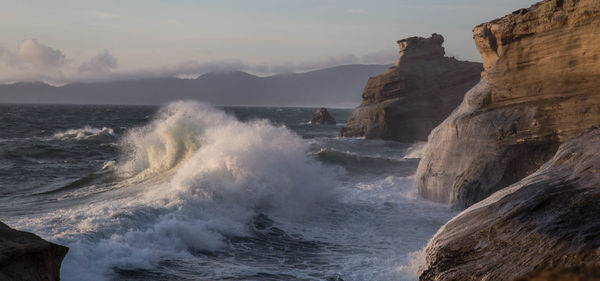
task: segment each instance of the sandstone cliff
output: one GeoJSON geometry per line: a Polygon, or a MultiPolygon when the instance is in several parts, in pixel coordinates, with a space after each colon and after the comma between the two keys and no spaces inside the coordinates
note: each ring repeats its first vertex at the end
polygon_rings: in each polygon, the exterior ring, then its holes
{"type": "Polygon", "coordinates": [[[511,280],[524,275],[520,280],[593,280],[588,278],[578,279],[595,273],[600,266],[600,170],[600,128],[596,127],[562,145],[554,157],[533,174],[515,184],[495,193],[486,199],[470,207],[442,227],[429,243],[425,250],[426,256],[426,267],[419,280],[435,281],[450,280],[511,280]],[[557,279],[538,279],[550,274],[557,279]]]}
{"type": "Polygon", "coordinates": [[[439,202],[452,203],[459,208],[464,208],[517,181],[532,173],[554,154],[559,145],[582,130],[600,121],[600,34],[600,0],[546,0],[526,9],[519,10],[508,16],[477,26],[474,30],[475,41],[484,61],[485,73],[481,82],[467,93],[461,105],[441,124],[431,132],[426,150],[418,168],[416,179],[420,194],[424,197],[439,202]]]}
{"type": "Polygon", "coordinates": [[[60,280],[60,266],[64,257],[68,251],[67,247],[62,246],[48,242],[31,233],[19,231],[15,230],[0,222],[0,280],[45,281],[49,281],[60,280]]]}
{"type": "Polygon", "coordinates": [[[483,69],[480,63],[459,61],[453,58],[445,57],[445,52],[442,46],[444,39],[441,35],[434,34],[429,38],[413,37],[398,41],[400,49],[400,54],[396,64],[380,75],[369,79],[362,95],[363,102],[350,116],[345,127],[340,131],[340,136],[347,137],[356,137],[377,138],[409,142],[417,140],[426,140],[430,131],[452,112],[461,101],[465,93],[479,81],[480,74],[483,69]]]}

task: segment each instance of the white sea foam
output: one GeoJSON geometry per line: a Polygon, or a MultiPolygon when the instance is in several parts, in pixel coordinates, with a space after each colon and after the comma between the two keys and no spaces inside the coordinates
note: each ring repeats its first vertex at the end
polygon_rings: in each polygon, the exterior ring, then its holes
{"type": "Polygon", "coordinates": [[[403,157],[406,159],[418,159],[422,158],[422,157],[427,145],[427,142],[416,142],[408,148],[405,156],[403,157]]]}
{"type": "Polygon", "coordinates": [[[74,139],[78,140],[87,139],[104,135],[114,135],[114,130],[111,128],[104,127],[100,129],[89,126],[84,126],[86,127],[75,129],[71,129],[64,131],[58,132],[53,135],[53,139],[65,140],[66,139],[74,139]]]}
{"type": "Polygon", "coordinates": [[[113,267],[137,268],[149,268],[162,258],[188,256],[198,251],[215,251],[224,246],[224,236],[245,236],[249,221],[259,212],[292,219],[306,216],[318,210],[319,203],[333,199],[335,182],[331,170],[308,158],[308,144],[286,128],[273,126],[267,121],[240,122],[220,111],[198,103],[176,102],[160,110],[156,119],[147,126],[131,130],[122,141],[124,155],[117,163],[107,162],[104,169],[113,166],[122,186],[111,193],[98,195],[104,198],[82,207],[54,213],[61,222],[60,226],[50,230],[38,230],[54,240],[67,244],[71,249],[63,264],[62,275],[65,280],[103,280],[113,267]]]}
{"type": "MultiPolygon", "coordinates": [[[[316,162],[315,156],[308,154],[310,143],[283,127],[275,126],[266,121],[240,122],[220,111],[201,104],[177,102],[161,109],[149,125],[128,131],[119,143],[123,154],[118,160],[105,162],[101,174],[115,176],[103,178],[109,184],[97,183],[76,190],[82,194],[78,205],[27,218],[12,219],[11,226],[34,232],[47,239],[69,246],[70,250],[63,263],[61,275],[64,280],[109,280],[114,269],[147,269],[151,272],[166,270],[161,261],[197,265],[203,263],[224,262],[215,267],[218,276],[251,276],[240,273],[271,272],[288,273],[302,279],[313,279],[316,271],[332,277],[339,273],[344,280],[414,280],[419,263],[416,252],[449,216],[446,207],[422,201],[417,195],[412,176],[402,177],[395,174],[345,174],[336,180],[332,172],[337,162],[328,167],[316,162]],[[238,245],[228,238],[251,235],[251,223],[258,213],[266,213],[284,233],[308,243],[318,242],[305,263],[318,262],[317,268],[283,266],[279,269],[276,264],[231,260],[220,261],[202,254],[232,250],[232,254],[239,254],[239,247],[249,247],[248,252],[257,251],[266,258],[296,259],[302,254],[302,248],[297,254],[290,243],[290,253],[262,253],[251,244],[238,245]],[[343,188],[343,193],[333,192],[343,188]]],[[[400,159],[406,154],[403,146],[394,146],[383,154],[380,149],[385,142],[324,138],[312,140],[313,151],[318,151],[321,145],[331,143],[332,150],[360,156],[400,159]]]]}

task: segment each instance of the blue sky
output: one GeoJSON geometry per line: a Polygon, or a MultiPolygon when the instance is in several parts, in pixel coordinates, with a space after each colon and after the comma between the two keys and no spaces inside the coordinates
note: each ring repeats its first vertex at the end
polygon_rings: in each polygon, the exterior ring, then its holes
{"type": "Polygon", "coordinates": [[[397,51],[396,40],[412,36],[427,36],[434,32],[443,34],[446,39],[445,47],[449,55],[468,60],[480,60],[472,39],[471,30],[475,25],[500,17],[517,9],[530,6],[535,1],[509,0],[458,0],[452,1],[430,0],[379,0],[365,1],[347,0],[235,0],[231,1],[153,0],[90,1],[86,0],[67,0],[45,1],[20,0],[4,2],[0,15],[0,82],[43,80],[58,83],[78,81],[108,80],[160,76],[192,76],[209,71],[243,70],[262,75],[273,73],[296,72],[348,63],[393,63],[397,51]]]}

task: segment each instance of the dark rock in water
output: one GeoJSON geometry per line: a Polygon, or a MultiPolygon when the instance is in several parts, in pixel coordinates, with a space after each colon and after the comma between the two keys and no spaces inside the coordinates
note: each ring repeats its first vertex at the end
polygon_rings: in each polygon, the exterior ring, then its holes
{"type": "Polygon", "coordinates": [[[326,108],[319,108],[313,115],[310,122],[311,124],[322,125],[320,124],[334,125],[336,124],[336,120],[330,115],[326,108]]]}
{"type": "Polygon", "coordinates": [[[481,82],[466,94],[463,103],[445,121],[432,131],[415,178],[421,196],[434,201],[454,204],[458,209],[463,209],[534,172],[554,154],[559,145],[576,135],[584,129],[600,122],[600,31],[600,0],[546,0],[534,5],[525,12],[521,11],[476,27],[474,31],[474,39],[483,59],[486,73],[481,82]]]}
{"type": "Polygon", "coordinates": [[[354,110],[339,135],[343,137],[365,137],[369,139],[382,139],[411,142],[418,140],[425,141],[430,131],[447,117],[460,103],[465,93],[479,81],[483,68],[481,63],[459,61],[453,58],[445,57],[445,52],[442,46],[444,39],[441,35],[434,34],[429,38],[413,37],[398,41],[400,49],[400,54],[396,64],[380,75],[369,79],[363,91],[361,105],[354,110]]]}
{"type": "Polygon", "coordinates": [[[40,280],[47,281],[60,280],[60,268],[62,261],[69,248],[63,246],[48,242],[34,234],[15,230],[0,222],[0,280],[28,280],[35,281],[40,280]]]}
{"type": "MultiPolygon", "coordinates": [[[[462,280],[513,280],[534,271],[551,271],[557,268],[600,268],[600,153],[600,128],[596,127],[585,131],[582,135],[562,144],[556,154],[537,171],[524,179],[492,195],[467,209],[443,226],[428,244],[425,250],[426,267],[419,279],[425,281],[462,280]]],[[[561,280],[591,280],[589,279],[557,279],[561,280]]]]}

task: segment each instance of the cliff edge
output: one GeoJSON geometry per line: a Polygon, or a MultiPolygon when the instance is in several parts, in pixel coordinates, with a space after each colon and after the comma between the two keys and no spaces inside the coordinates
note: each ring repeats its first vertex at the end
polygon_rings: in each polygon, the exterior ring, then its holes
{"type": "Polygon", "coordinates": [[[584,129],[600,122],[600,26],[600,0],[546,0],[502,18],[474,27],[474,39],[483,59],[485,71],[481,82],[468,92],[460,106],[441,124],[431,132],[426,150],[417,170],[416,179],[420,194],[425,198],[439,202],[452,203],[458,208],[465,208],[485,198],[494,192],[516,182],[537,170],[541,165],[553,156],[560,144],[568,140],[584,129]]]}
{"type": "Polygon", "coordinates": [[[600,147],[600,127],[593,127],[560,147],[554,157],[533,174],[470,207],[444,225],[430,241],[425,250],[426,266],[419,279],[424,281],[469,280],[539,280],[594,280],[587,277],[596,275],[600,266],[600,203],[600,156],[597,152],[600,147]],[[556,279],[540,279],[549,275],[556,279]]]}
{"type": "Polygon", "coordinates": [[[453,58],[445,57],[445,51],[442,46],[444,39],[442,35],[434,34],[429,38],[413,37],[397,41],[400,48],[399,57],[395,64],[380,75],[369,79],[363,91],[361,105],[353,111],[346,124],[339,134],[343,137],[365,137],[369,139],[383,139],[410,142],[420,140],[426,140],[430,131],[452,112],[460,102],[466,92],[478,82],[483,69],[480,63],[460,61],[453,58]]]}

